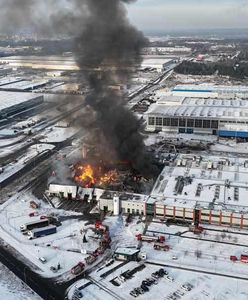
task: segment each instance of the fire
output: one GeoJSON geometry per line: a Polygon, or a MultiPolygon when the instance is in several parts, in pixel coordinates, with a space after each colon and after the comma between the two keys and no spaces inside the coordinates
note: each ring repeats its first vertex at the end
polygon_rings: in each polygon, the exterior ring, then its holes
{"type": "Polygon", "coordinates": [[[116,170],[112,170],[108,172],[101,177],[99,183],[101,185],[112,183],[116,181],[117,177],[117,172],[116,170]]]}
{"type": "Polygon", "coordinates": [[[79,174],[75,176],[75,181],[79,182],[83,184],[87,187],[89,187],[93,186],[96,182],[94,176],[94,172],[93,168],[89,165],[85,165],[87,166],[80,166],[77,168],[77,172],[75,173],[79,174]]]}
{"type": "Polygon", "coordinates": [[[94,167],[88,164],[89,165],[82,166],[84,165],[79,165],[75,166],[75,173],[74,180],[82,185],[87,188],[95,186],[101,186],[113,183],[117,180],[118,175],[116,170],[112,170],[105,172],[103,171],[101,167],[94,167]]]}

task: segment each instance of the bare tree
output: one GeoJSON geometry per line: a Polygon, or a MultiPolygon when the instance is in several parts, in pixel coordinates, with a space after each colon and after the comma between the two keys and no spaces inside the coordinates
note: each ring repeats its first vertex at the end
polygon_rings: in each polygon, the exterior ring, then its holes
{"type": "Polygon", "coordinates": [[[224,232],[222,232],[221,235],[222,240],[226,238],[226,233],[224,232]]]}
{"type": "Polygon", "coordinates": [[[233,242],[236,243],[238,242],[238,238],[236,236],[233,238],[233,242]]]}
{"type": "Polygon", "coordinates": [[[217,232],[215,239],[216,241],[220,241],[220,236],[217,232]]]}

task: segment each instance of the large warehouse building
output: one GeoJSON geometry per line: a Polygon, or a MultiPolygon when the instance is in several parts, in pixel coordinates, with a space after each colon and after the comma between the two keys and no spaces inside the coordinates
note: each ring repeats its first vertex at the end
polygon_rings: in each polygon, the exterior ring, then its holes
{"type": "Polygon", "coordinates": [[[243,99],[237,98],[233,99],[221,98],[202,98],[179,96],[164,96],[154,104],[152,104],[146,114],[147,123],[146,127],[147,131],[163,131],[175,133],[186,133],[209,134],[217,135],[221,137],[248,138],[248,99],[243,99]]]}
{"type": "Polygon", "coordinates": [[[7,117],[24,109],[38,104],[42,102],[43,102],[44,99],[42,95],[31,93],[11,92],[0,91],[0,117],[7,117]]]}
{"type": "Polygon", "coordinates": [[[159,72],[161,72],[163,71],[173,63],[173,61],[172,59],[157,57],[152,57],[147,56],[149,57],[144,58],[141,66],[142,68],[146,68],[155,69],[159,72]]]}
{"type": "Polygon", "coordinates": [[[37,69],[55,70],[68,71],[72,71],[79,70],[79,68],[76,63],[74,58],[71,56],[9,56],[11,57],[6,57],[0,58],[0,63],[5,64],[6,64],[11,67],[17,67],[37,69]]]}
{"type": "Polygon", "coordinates": [[[220,97],[223,98],[227,97],[228,98],[240,97],[241,98],[248,98],[248,87],[246,86],[228,86],[196,85],[178,85],[174,87],[172,91],[173,95],[177,96],[194,97],[203,97],[208,98],[206,97],[216,98],[220,97]]]}
{"type": "Polygon", "coordinates": [[[205,223],[219,225],[232,226],[242,228],[248,228],[248,162],[244,159],[233,158],[205,157],[195,157],[191,155],[181,155],[175,163],[174,167],[170,166],[164,168],[155,185],[147,204],[146,213],[154,215],[160,218],[169,218],[188,221],[189,222],[196,221],[200,223],[205,223]]]}
{"type": "Polygon", "coordinates": [[[170,166],[165,167],[156,182],[150,196],[105,191],[99,198],[99,206],[102,211],[112,211],[115,215],[121,213],[128,213],[151,216],[161,219],[178,220],[190,223],[194,222],[206,224],[229,226],[248,229],[248,160],[243,159],[219,157],[198,157],[191,155],[180,155],[176,161],[172,162],[170,166]]]}

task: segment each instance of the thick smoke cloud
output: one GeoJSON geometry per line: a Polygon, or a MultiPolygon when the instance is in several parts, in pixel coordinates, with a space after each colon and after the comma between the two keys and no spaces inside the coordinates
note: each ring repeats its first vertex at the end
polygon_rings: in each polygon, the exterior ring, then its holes
{"type": "Polygon", "coordinates": [[[135,69],[141,62],[141,48],[146,45],[147,41],[141,32],[137,30],[128,22],[124,7],[121,2],[132,2],[130,1],[104,0],[85,0],[89,13],[86,18],[84,26],[80,35],[76,40],[75,54],[78,64],[82,70],[95,69],[99,70],[95,72],[90,71],[85,73],[92,92],[87,98],[87,103],[96,113],[96,126],[101,129],[101,134],[105,140],[105,144],[111,151],[111,156],[115,152],[117,159],[129,161],[136,170],[145,176],[151,176],[154,172],[153,166],[150,157],[146,154],[143,137],[140,132],[141,127],[139,122],[133,114],[127,109],[123,100],[123,92],[118,91],[108,88],[120,84],[127,85],[135,69]]]}
{"type": "MultiPolygon", "coordinates": [[[[124,90],[118,87],[124,87],[128,85],[135,70],[141,63],[141,49],[146,45],[147,41],[143,34],[129,23],[124,5],[136,0],[50,0],[43,1],[27,0],[0,0],[0,18],[2,26],[11,28],[22,26],[34,26],[39,32],[48,34],[55,33],[73,34],[75,36],[74,55],[84,77],[88,83],[91,91],[86,100],[88,105],[94,113],[94,125],[90,130],[98,135],[94,137],[104,149],[103,156],[104,160],[115,159],[130,162],[135,170],[148,177],[155,172],[150,156],[145,152],[144,139],[140,132],[141,125],[137,118],[126,108],[124,98],[124,90]]],[[[84,125],[84,119],[80,122],[84,125]]]]}

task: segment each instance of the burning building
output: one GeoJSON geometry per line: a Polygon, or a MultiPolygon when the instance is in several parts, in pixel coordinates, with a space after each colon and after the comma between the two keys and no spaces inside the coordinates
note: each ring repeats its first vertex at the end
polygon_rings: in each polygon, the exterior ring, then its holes
{"type": "Polygon", "coordinates": [[[27,22],[43,34],[60,33],[75,37],[72,47],[75,60],[79,68],[79,79],[87,83],[89,92],[86,97],[85,101],[87,108],[87,117],[77,118],[77,125],[86,129],[99,152],[93,163],[87,162],[77,168],[74,177],[75,181],[85,186],[94,186],[115,185],[118,177],[110,162],[115,161],[128,161],[131,172],[147,179],[154,178],[159,172],[151,156],[146,150],[144,142],[144,136],[141,132],[143,128],[141,123],[127,107],[124,95],[126,89],[112,87],[128,86],[133,75],[142,62],[141,49],[147,45],[148,41],[141,32],[129,23],[125,5],[136,0],[71,0],[69,5],[61,5],[56,1],[50,1],[42,8],[40,1],[30,0],[23,0],[21,6],[18,0],[5,1],[7,2],[1,7],[0,17],[6,28],[9,19],[15,20],[14,28],[27,27],[27,22]],[[102,160],[107,169],[101,168],[102,160]],[[39,11],[38,15],[32,11],[39,11]],[[53,12],[47,15],[47,11],[53,12]]]}

